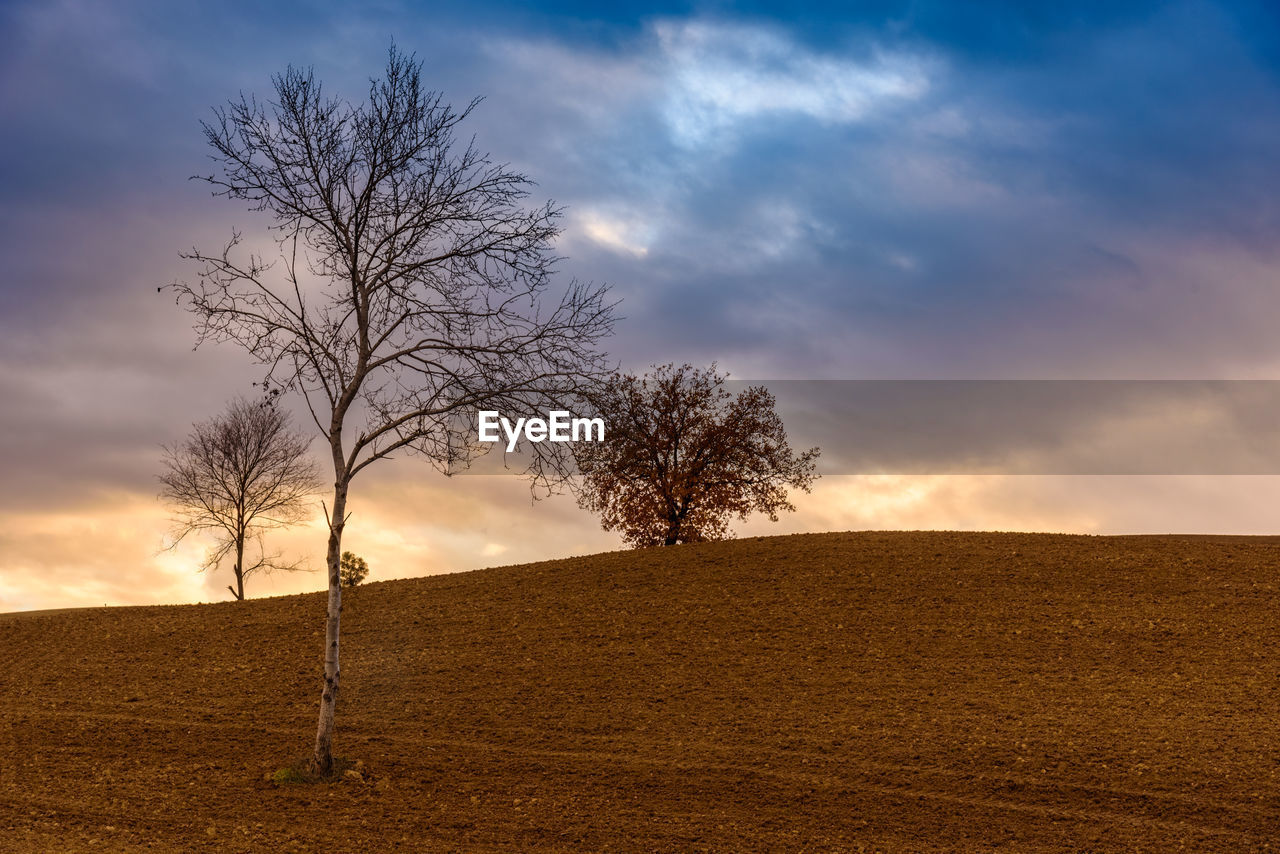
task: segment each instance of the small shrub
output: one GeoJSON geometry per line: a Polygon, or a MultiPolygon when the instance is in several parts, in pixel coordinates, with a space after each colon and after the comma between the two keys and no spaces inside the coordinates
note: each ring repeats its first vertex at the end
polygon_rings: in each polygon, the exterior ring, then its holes
{"type": "Polygon", "coordinates": [[[271,776],[271,781],[278,785],[299,784],[307,782],[307,778],[296,768],[291,766],[278,769],[271,776]]]}
{"type": "Polygon", "coordinates": [[[342,587],[356,587],[368,576],[369,568],[365,560],[350,552],[342,552],[340,566],[340,579],[342,587]]]}
{"type": "Polygon", "coordinates": [[[334,757],[334,767],[329,775],[321,775],[316,772],[311,757],[302,757],[290,765],[278,769],[268,777],[269,781],[277,786],[326,783],[333,783],[353,779],[346,774],[353,769],[362,780],[363,763],[343,757],[334,757]]]}

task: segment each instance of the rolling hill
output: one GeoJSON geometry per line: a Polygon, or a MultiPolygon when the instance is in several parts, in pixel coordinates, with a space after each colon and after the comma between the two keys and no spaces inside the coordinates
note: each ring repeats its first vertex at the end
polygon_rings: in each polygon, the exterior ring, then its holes
{"type": "Polygon", "coordinates": [[[902,532],[801,535],[617,553],[366,585],[346,598],[336,752],[361,763],[359,777],[330,785],[276,784],[269,776],[310,749],[320,682],[323,595],[314,594],[208,605],[89,609],[0,618],[0,851],[1172,851],[1252,851],[1280,845],[1280,538],[1081,536],[902,532]]]}

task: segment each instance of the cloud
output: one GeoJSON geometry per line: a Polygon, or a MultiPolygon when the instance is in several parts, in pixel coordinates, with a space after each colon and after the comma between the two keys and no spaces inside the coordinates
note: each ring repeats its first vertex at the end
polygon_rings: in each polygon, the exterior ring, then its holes
{"type": "Polygon", "coordinates": [[[818,531],[873,530],[908,530],[1023,531],[1106,535],[1182,533],[1201,534],[1274,535],[1275,528],[1273,508],[1280,499],[1280,476],[1155,476],[860,475],[823,477],[810,493],[792,496],[798,511],[781,516],[777,524],[757,516],[734,527],[739,536],[761,536],[818,531]]]}
{"type": "MultiPolygon", "coordinates": [[[[354,482],[350,496],[350,518],[342,547],[365,558],[371,567],[369,582],[483,568],[497,562],[509,564],[619,549],[618,538],[604,532],[564,494],[533,504],[527,483],[510,476],[469,476],[446,479],[421,461],[410,458],[371,469],[354,482]]],[[[230,568],[204,573],[198,571],[211,542],[194,535],[168,551],[169,512],[146,487],[95,492],[75,502],[29,510],[0,508],[0,611],[61,607],[222,601],[229,598],[230,568]]],[[[324,589],[323,559],[328,535],[316,496],[313,517],[299,525],[266,533],[266,547],[298,560],[314,571],[250,577],[245,586],[251,598],[324,589]]]]}
{"type": "Polygon", "coordinates": [[[118,490],[76,507],[27,512],[6,509],[0,529],[0,551],[5,555],[0,566],[0,611],[64,607],[206,601],[211,598],[203,579],[191,570],[201,562],[198,547],[184,544],[177,552],[161,552],[164,513],[152,496],[118,490]]]}
{"type": "Polygon", "coordinates": [[[656,235],[657,225],[642,215],[612,214],[586,210],[574,214],[575,224],[587,238],[605,248],[641,259],[648,254],[648,247],[656,235]]]}
{"type": "MultiPolygon", "coordinates": [[[[1275,275],[1277,222],[1268,212],[1278,184],[1261,143],[1280,126],[1270,72],[1253,58],[1229,18],[1217,7],[1092,9],[1079,20],[1013,18],[1042,51],[1029,51],[926,3],[892,26],[858,19],[833,21],[825,38],[789,22],[691,16],[663,18],[607,41],[507,34],[490,53],[492,90],[520,78],[519,96],[491,103],[521,127],[519,147],[544,190],[566,204],[566,272],[614,282],[628,318],[611,347],[631,364],[680,359],[745,366],[757,376],[902,377],[1055,377],[1212,376],[1274,346],[1247,318],[1268,316],[1274,300],[1234,276],[1275,275]],[[1048,20],[1072,34],[1066,43],[1039,29],[1048,20]],[[1219,273],[1189,259],[1212,254],[1219,273]],[[963,39],[982,37],[986,53],[963,39]]],[[[512,133],[492,123],[495,139],[512,133]]]]}
{"type": "Polygon", "coordinates": [[[659,62],[666,85],[664,113],[676,140],[686,146],[699,146],[756,117],[808,118],[823,124],[845,124],[862,120],[888,103],[919,98],[928,90],[928,78],[919,59],[882,51],[862,60],[840,55],[824,55],[806,47],[776,29],[742,24],[701,21],[662,21],[654,27],[660,50],[659,62]]]}

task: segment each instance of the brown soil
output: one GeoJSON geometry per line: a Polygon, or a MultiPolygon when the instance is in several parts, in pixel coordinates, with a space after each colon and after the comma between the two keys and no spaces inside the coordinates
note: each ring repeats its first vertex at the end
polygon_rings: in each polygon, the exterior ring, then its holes
{"type": "Polygon", "coordinates": [[[338,784],[273,784],[267,777],[309,751],[319,691],[323,598],[319,594],[213,605],[81,610],[0,620],[0,850],[9,851],[1213,851],[1238,852],[1280,847],[1280,538],[1082,537],[1013,534],[859,533],[782,537],[623,553],[369,585],[347,598],[337,752],[364,765],[338,784]]]}

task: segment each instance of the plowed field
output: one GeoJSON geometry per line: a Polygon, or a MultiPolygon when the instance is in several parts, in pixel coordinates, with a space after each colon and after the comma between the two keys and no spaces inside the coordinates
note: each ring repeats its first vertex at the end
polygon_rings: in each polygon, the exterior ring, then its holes
{"type": "Polygon", "coordinates": [[[630,552],[368,585],[346,598],[336,753],[362,763],[359,777],[332,784],[274,784],[268,776],[310,750],[320,683],[323,598],[318,594],[212,605],[95,609],[0,618],[0,851],[1148,851],[1243,852],[1280,845],[1280,538],[1094,537],[903,532],[792,536],[630,552]]]}

